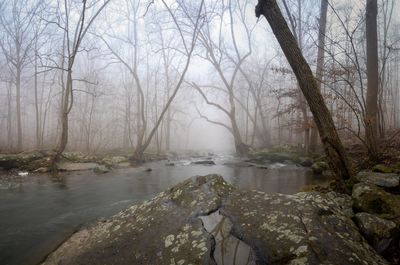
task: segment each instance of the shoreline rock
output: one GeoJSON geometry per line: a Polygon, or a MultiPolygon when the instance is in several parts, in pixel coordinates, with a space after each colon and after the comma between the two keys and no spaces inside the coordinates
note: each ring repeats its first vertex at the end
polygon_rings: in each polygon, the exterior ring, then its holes
{"type": "Polygon", "coordinates": [[[253,253],[252,264],[389,264],[379,256],[360,234],[357,227],[352,220],[351,200],[349,196],[332,193],[325,194],[317,193],[299,193],[294,195],[272,194],[256,191],[241,191],[224,181],[222,177],[217,175],[192,177],[155,197],[138,205],[133,206],[106,220],[83,229],[76,233],[49,256],[43,264],[166,264],[218,264],[218,244],[231,240],[220,240],[222,235],[229,236],[235,243],[228,246],[226,252],[236,255],[242,255],[236,251],[236,244],[243,246],[243,251],[253,253]],[[213,223],[206,218],[217,218],[213,223]]]}

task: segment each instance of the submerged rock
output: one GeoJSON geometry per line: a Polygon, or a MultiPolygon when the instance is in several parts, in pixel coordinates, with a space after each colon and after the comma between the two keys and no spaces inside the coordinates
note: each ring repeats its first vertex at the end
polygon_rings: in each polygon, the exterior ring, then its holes
{"type": "Polygon", "coordinates": [[[235,261],[252,264],[387,264],[366,242],[349,216],[348,208],[352,200],[348,197],[335,194],[301,193],[294,195],[271,194],[255,191],[239,191],[216,175],[193,177],[160,194],[153,199],[131,207],[105,221],[95,224],[76,233],[47,258],[43,264],[170,264],[223,264],[218,255],[226,255],[225,262],[235,261]]]}
{"type": "Polygon", "coordinates": [[[211,160],[199,160],[201,161],[196,161],[190,163],[193,165],[215,165],[215,162],[211,160]]]}
{"type": "Polygon", "coordinates": [[[249,167],[254,167],[262,169],[266,169],[270,168],[268,166],[264,164],[261,164],[248,162],[247,163],[249,167]]]}
{"type": "Polygon", "coordinates": [[[106,173],[110,171],[110,169],[103,165],[99,165],[99,166],[93,169],[94,172],[98,174],[102,174],[106,173]]]}

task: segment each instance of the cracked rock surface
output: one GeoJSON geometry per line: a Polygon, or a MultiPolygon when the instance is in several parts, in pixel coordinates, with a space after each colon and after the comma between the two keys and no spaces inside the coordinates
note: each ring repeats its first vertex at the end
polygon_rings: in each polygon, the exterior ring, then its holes
{"type": "Polygon", "coordinates": [[[240,191],[224,181],[222,177],[217,175],[193,177],[160,194],[153,199],[131,207],[108,219],[81,230],[66,241],[45,260],[43,264],[206,264],[221,264],[225,252],[230,254],[225,259],[225,264],[235,262],[241,264],[388,264],[366,242],[351,219],[351,199],[337,194],[301,193],[294,195],[268,194],[256,191],[240,191]],[[245,259],[240,253],[246,253],[245,259]]]}

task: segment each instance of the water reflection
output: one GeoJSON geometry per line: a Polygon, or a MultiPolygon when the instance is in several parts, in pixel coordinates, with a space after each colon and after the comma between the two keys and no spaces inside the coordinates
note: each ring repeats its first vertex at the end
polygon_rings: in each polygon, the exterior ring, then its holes
{"type": "Polygon", "coordinates": [[[214,236],[215,242],[214,258],[217,265],[256,265],[256,256],[253,250],[246,243],[231,235],[232,224],[229,219],[219,214],[219,212],[215,212],[207,216],[201,216],[204,227],[208,232],[214,236]]]}

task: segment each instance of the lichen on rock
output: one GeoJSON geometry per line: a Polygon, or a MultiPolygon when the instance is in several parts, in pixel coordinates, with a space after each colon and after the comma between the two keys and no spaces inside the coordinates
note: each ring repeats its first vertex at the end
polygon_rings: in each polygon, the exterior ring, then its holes
{"type": "Polygon", "coordinates": [[[220,259],[216,259],[216,252],[236,254],[236,246],[243,246],[256,264],[387,264],[366,242],[351,219],[352,213],[348,208],[350,198],[336,194],[302,193],[294,195],[268,194],[258,191],[240,191],[224,181],[219,175],[194,176],[152,199],[131,207],[108,219],[81,230],[76,233],[49,256],[43,264],[168,264],[220,264],[220,259]],[[217,230],[211,229],[207,223],[211,216],[218,216],[217,230]],[[227,249],[217,247],[225,237],[236,243],[227,245],[234,247],[227,249]]]}

